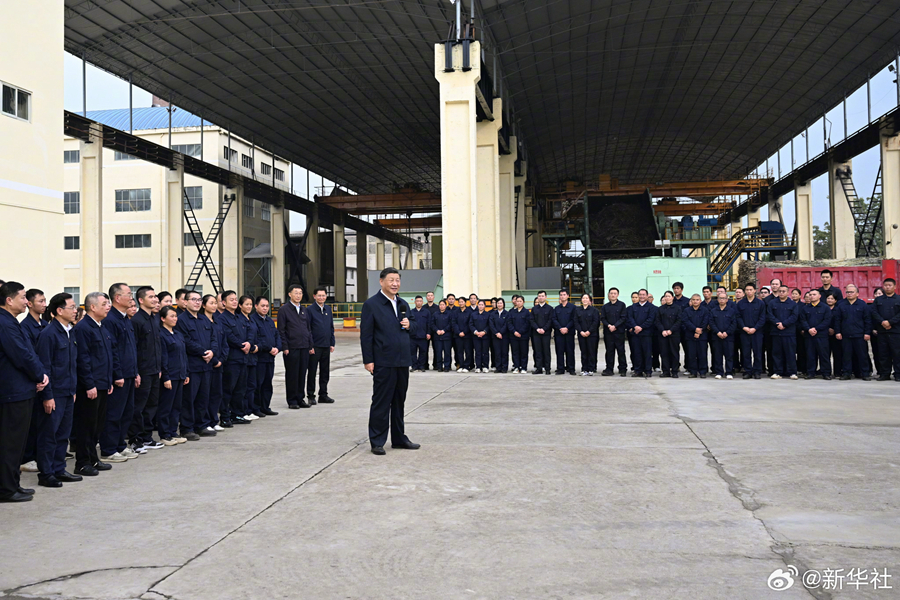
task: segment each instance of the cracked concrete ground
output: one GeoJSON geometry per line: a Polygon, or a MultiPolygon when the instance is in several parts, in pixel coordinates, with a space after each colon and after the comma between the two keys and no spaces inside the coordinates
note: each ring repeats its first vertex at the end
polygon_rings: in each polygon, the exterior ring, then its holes
{"type": "MultiPolygon", "coordinates": [[[[286,411],[280,365],[273,404],[282,414],[203,440],[156,451],[88,480],[56,490],[39,489],[34,502],[0,507],[0,598],[114,599],[429,598],[887,598],[900,596],[894,589],[805,590],[798,578],[791,589],[775,593],[766,584],[774,569],[883,569],[900,576],[900,461],[900,387],[897,383],[677,380],[426,373],[411,375],[406,430],[423,449],[372,456],[365,438],[371,378],[361,367],[356,336],[342,333],[334,360],[331,393],[338,403],[296,411],[286,411]]],[[[22,485],[33,486],[37,477],[25,474],[22,485]]]]}

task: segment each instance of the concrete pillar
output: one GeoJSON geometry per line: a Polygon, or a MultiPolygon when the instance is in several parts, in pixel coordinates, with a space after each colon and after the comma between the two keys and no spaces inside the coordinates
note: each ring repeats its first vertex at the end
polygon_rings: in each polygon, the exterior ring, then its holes
{"type": "Polygon", "coordinates": [[[747,228],[753,228],[759,226],[760,218],[760,207],[756,207],[748,206],[748,223],[747,228]]]}
{"type": "Polygon", "coordinates": [[[313,211],[313,216],[306,219],[312,219],[312,223],[309,229],[308,238],[306,242],[305,252],[311,261],[305,265],[305,281],[308,289],[304,291],[306,300],[310,298],[314,289],[320,285],[321,262],[322,258],[319,249],[319,223],[317,206],[313,211]]]}
{"type": "Polygon", "coordinates": [[[385,268],[385,244],[384,240],[380,239],[376,239],[376,270],[381,271],[385,268]]]}
{"type": "Polygon", "coordinates": [[[411,259],[410,261],[410,269],[420,269],[420,254],[418,251],[410,250],[411,259]]]}
{"type": "Polygon", "coordinates": [[[883,220],[884,224],[885,258],[900,259],[900,136],[881,137],[882,180],[883,198],[883,220]]]}
{"type": "Polygon", "coordinates": [[[222,267],[221,274],[223,290],[235,290],[239,295],[243,293],[244,264],[243,257],[243,211],[244,191],[242,185],[235,188],[224,188],[224,194],[235,193],[235,199],[223,224],[219,246],[221,254],[220,263],[222,267]]]}
{"type": "Polygon", "coordinates": [[[392,261],[391,266],[396,269],[400,270],[402,269],[400,260],[401,256],[401,250],[400,246],[396,243],[392,243],[391,247],[392,253],[392,261]]]}
{"type": "MultiPolygon", "coordinates": [[[[518,194],[518,199],[517,212],[514,216],[515,230],[514,238],[516,271],[515,275],[518,286],[514,289],[524,289],[526,280],[527,253],[526,240],[525,206],[526,176],[519,176],[514,178],[514,186],[519,189],[518,194]]],[[[527,172],[524,163],[523,165],[523,172],[527,172]]]]}
{"type": "Polygon", "coordinates": [[[364,302],[368,297],[368,235],[357,231],[357,247],[356,266],[357,270],[356,287],[357,291],[356,298],[356,302],[364,302]]]}
{"type": "Polygon", "coordinates": [[[271,252],[273,256],[271,263],[271,300],[279,300],[284,304],[287,300],[285,278],[286,254],[284,231],[285,209],[281,207],[271,206],[271,252]]]}
{"type": "Polygon", "coordinates": [[[334,224],[333,229],[334,263],[334,282],[335,298],[336,302],[347,302],[347,285],[346,268],[347,264],[344,225],[334,224]]]}
{"type": "Polygon", "coordinates": [[[768,204],[768,221],[775,221],[784,224],[783,211],[783,197],[772,197],[768,204]]]}
{"type": "MultiPolygon", "coordinates": [[[[736,220],[732,219],[730,224],[731,230],[731,239],[733,239],[733,236],[738,233],[742,230],[742,223],[741,219],[737,216],[736,220]]],[[[732,275],[733,281],[737,281],[739,273],[739,269],[742,258],[737,259],[732,268],[732,275]]]]}
{"type": "Polygon", "coordinates": [[[80,239],[82,280],[81,281],[81,299],[93,291],[103,290],[103,207],[103,159],[101,129],[92,125],[90,132],[91,143],[82,142],[80,146],[81,166],[81,208],[80,239]]]}
{"type": "Polygon", "coordinates": [[[515,163],[517,156],[517,141],[515,136],[511,136],[509,140],[510,154],[499,156],[499,213],[498,222],[500,249],[499,255],[500,281],[500,291],[515,289],[516,271],[515,190],[515,163]]]}
{"type": "Polygon", "coordinates": [[[175,169],[166,170],[166,216],[165,220],[167,235],[165,268],[162,279],[167,290],[177,290],[185,284],[184,269],[184,175],[183,166],[179,166],[175,169]]]}
{"type": "Polygon", "coordinates": [[[856,233],[855,222],[840,180],[836,174],[837,169],[845,167],[852,168],[852,160],[844,163],[837,163],[830,159],[828,166],[831,238],[832,244],[832,258],[839,259],[856,258],[856,233]]]}
{"type": "Polygon", "coordinates": [[[494,245],[483,248],[478,247],[477,190],[477,145],[475,84],[480,80],[481,44],[473,41],[469,47],[471,70],[462,72],[462,43],[452,46],[452,61],[455,71],[445,73],[445,45],[435,44],[435,75],[440,85],[441,159],[442,231],[447,240],[453,241],[444,245],[442,257],[444,290],[472,289],[487,294],[487,290],[479,286],[478,276],[479,250],[486,251],[494,245]]]}
{"type": "MultiPolygon", "coordinates": [[[[509,247],[504,248],[501,223],[499,131],[502,126],[502,101],[494,98],[493,105],[494,122],[484,121],[477,123],[477,146],[476,150],[477,162],[477,183],[475,203],[477,227],[477,251],[475,288],[481,296],[489,298],[499,296],[502,290],[502,265],[504,261],[510,262],[513,256],[509,247]]],[[[510,168],[510,186],[512,177],[510,168]]]]}
{"type": "Polygon", "coordinates": [[[812,189],[811,182],[795,182],[795,208],[797,236],[797,256],[798,260],[814,260],[814,248],[812,222],[812,189]]]}

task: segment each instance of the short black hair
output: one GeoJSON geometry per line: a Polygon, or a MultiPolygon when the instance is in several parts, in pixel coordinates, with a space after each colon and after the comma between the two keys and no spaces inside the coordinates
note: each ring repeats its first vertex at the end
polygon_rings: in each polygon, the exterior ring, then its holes
{"type": "Polygon", "coordinates": [[[289,286],[287,291],[289,295],[293,290],[297,289],[301,289],[299,290],[303,291],[303,287],[301,285],[297,284],[293,284],[289,286]]]}
{"type": "Polygon", "coordinates": [[[36,296],[41,295],[45,295],[43,291],[35,288],[31,288],[26,291],[26,300],[29,302],[33,302],[36,296]]]}
{"type": "Polygon", "coordinates": [[[649,295],[649,291],[646,289],[644,288],[642,288],[638,290],[638,293],[643,292],[649,295]]]}
{"type": "Polygon", "coordinates": [[[58,310],[65,307],[69,299],[73,299],[73,295],[63,292],[54,295],[49,302],[47,311],[51,318],[58,316],[58,310]]]}
{"type": "Polygon", "coordinates": [[[616,291],[618,294],[619,290],[617,287],[612,287],[606,292],[608,293],[612,291],[616,291]]]}
{"type": "Polygon", "coordinates": [[[560,294],[565,293],[568,295],[570,295],[569,294],[568,290],[564,289],[560,289],[558,293],[560,294]]]}
{"type": "Polygon", "coordinates": [[[419,299],[423,299],[424,301],[424,298],[420,295],[416,295],[418,296],[415,296],[414,300],[419,299]]]}
{"type": "Polygon", "coordinates": [[[546,292],[545,290],[541,290],[537,292],[537,295],[544,294],[546,297],[546,292]]]}
{"type": "Polygon", "coordinates": [[[708,285],[704,285],[702,289],[703,291],[708,290],[711,292],[712,292],[712,288],[708,285]]]}
{"type": "Polygon", "coordinates": [[[184,296],[188,293],[188,290],[184,288],[180,288],[176,290],[175,294],[175,298],[178,299],[184,296]]]}
{"type": "Polygon", "coordinates": [[[165,319],[168,314],[173,311],[176,311],[176,308],[171,306],[165,306],[163,307],[162,307],[159,314],[160,320],[161,320],[165,319]]]}
{"type": "Polygon", "coordinates": [[[380,273],[379,279],[382,280],[390,274],[398,274],[400,277],[400,271],[393,267],[388,267],[383,269],[380,273]]]}
{"type": "Polygon", "coordinates": [[[892,278],[887,278],[883,280],[883,284],[884,283],[890,282],[896,285],[896,280],[892,278]]]}
{"type": "Polygon", "coordinates": [[[186,290],[185,293],[185,300],[189,300],[192,294],[197,294],[197,295],[202,297],[202,296],[199,291],[193,290],[186,290]]]}
{"type": "Polygon", "coordinates": [[[684,285],[682,282],[678,281],[672,285],[672,287],[673,289],[677,287],[679,287],[683,290],[684,289],[684,285]]]}
{"type": "Polygon", "coordinates": [[[223,292],[222,291],[221,298],[223,301],[227,300],[230,296],[234,296],[237,293],[233,290],[227,290],[223,292]]]}
{"type": "Polygon", "coordinates": [[[120,283],[115,283],[110,286],[108,291],[110,299],[114,300],[117,294],[121,292],[122,287],[127,286],[127,283],[118,282],[120,283]]]}
{"type": "Polygon", "coordinates": [[[476,296],[474,297],[478,298],[478,295],[477,294],[473,292],[474,293],[470,293],[468,297],[471,298],[472,296],[476,296]]]}
{"type": "Polygon", "coordinates": [[[453,297],[455,300],[456,296],[456,295],[452,293],[448,293],[446,297],[448,298],[453,297]]]}
{"type": "Polygon", "coordinates": [[[171,293],[167,291],[161,291],[157,296],[158,299],[161,304],[166,297],[172,297],[171,293]]]}
{"type": "Polygon", "coordinates": [[[136,294],[138,302],[147,296],[148,292],[155,291],[151,286],[143,286],[138,289],[136,294]]]}
{"type": "Polygon", "coordinates": [[[261,303],[260,302],[264,300],[268,302],[268,298],[265,296],[257,296],[254,302],[254,305],[257,306],[261,303]]]}
{"type": "Polygon", "coordinates": [[[8,299],[13,298],[18,295],[19,292],[25,289],[21,283],[14,281],[9,281],[0,285],[0,306],[6,306],[8,299]]]}
{"type": "Polygon", "coordinates": [[[820,276],[826,274],[833,276],[832,272],[828,269],[824,269],[820,272],[820,276]]]}
{"type": "Polygon", "coordinates": [[[248,295],[241,295],[238,301],[238,306],[242,306],[246,300],[251,300],[252,303],[254,299],[252,296],[248,295]]]}
{"type": "Polygon", "coordinates": [[[320,285],[320,287],[316,287],[312,292],[313,297],[314,296],[320,291],[325,292],[327,296],[327,291],[325,287],[321,287],[320,285]]]}
{"type": "Polygon", "coordinates": [[[750,282],[746,284],[745,283],[744,289],[748,288],[749,287],[754,289],[754,290],[756,289],[756,285],[754,283],[750,282]]]}
{"type": "Polygon", "coordinates": [[[727,288],[723,285],[719,285],[718,287],[717,285],[716,291],[723,290],[727,292],[727,288]]]}

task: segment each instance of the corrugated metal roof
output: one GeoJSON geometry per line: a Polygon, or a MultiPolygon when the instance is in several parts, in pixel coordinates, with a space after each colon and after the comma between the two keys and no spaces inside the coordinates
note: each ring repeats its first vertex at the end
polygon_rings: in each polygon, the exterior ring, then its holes
{"type": "MultiPolygon", "coordinates": [[[[168,129],[169,123],[168,108],[161,107],[146,107],[133,109],[133,130],[168,129]]],[[[88,111],[87,118],[123,131],[129,131],[129,108],[108,110],[88,111]]],[[[172,128],[195,127],[200,127],[201,120],[199,116],[194,115],[183,109],[175,107],[172,117],[172,128]]],[[[213,126],[210,122],[203,119],[204,126],[213,126]]]]}

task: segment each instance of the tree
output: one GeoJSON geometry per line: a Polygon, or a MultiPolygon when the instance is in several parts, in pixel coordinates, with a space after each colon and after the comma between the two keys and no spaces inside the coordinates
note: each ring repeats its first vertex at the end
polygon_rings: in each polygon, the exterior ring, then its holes
{"type": "MultiPolygon", "coordinates": [[[[883,215],[870,227],[874,227],[875,234],[874,239],[874,248],[875,256],[884,256],[884,238],[883,215]]],[[[872,198],[860,198],[864,213],[868,211],[872,198]]],[[[860,236],[857,230],[855,237],[857,248],[859,248],[860,236]]],[[[860,256],[865,256],[865,251],[861,250],[859,253],[860,256]]],[[[878,203],[882,201],[881,197],[878,197],[878,203]]],[[[874,214],[870,216],[874,220],[874,214]]]]}
{"type": "Polygon", "coordinates": [[[825,259],[830,259],[832,256],[831,235],[831,229],[830,224],[827,220],[821,229],[817,225],[813,225],[814,259],[818,260],[825,259]]]}

